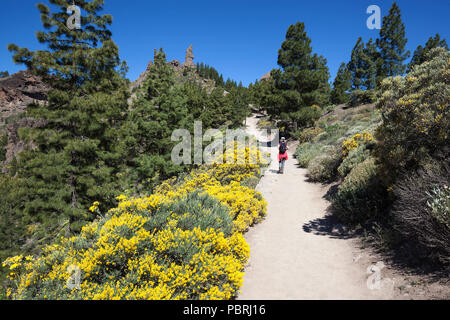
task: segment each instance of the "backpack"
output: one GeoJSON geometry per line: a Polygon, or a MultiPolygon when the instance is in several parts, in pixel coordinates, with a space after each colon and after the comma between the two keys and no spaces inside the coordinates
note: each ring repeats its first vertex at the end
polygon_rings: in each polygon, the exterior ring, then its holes
{"type": "Polygon", "coordinates": [[[280,154],[284,154],[286,152],[287,148],[285,143],[281,143],[279,149],[280,154]]]}

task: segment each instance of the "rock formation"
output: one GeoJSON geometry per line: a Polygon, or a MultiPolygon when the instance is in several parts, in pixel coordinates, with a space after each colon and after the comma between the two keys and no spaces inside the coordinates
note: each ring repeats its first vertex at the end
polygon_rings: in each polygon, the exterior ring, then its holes
{"type": "Polygon", "coordinates": [[[6,123],[7,119],[25,112],[28,105],[34,102],[41,103],[45,103],[47,98],[48,86],[42,82],[40,78],[27,71],[20,71],[5,78],[0,78],[0,127],[6,123]]]}
{"type": "MultiPolygon", "coordinates": [[[[6,126],[6,135],[8,139],[6,147],[5,162],[6,164],[11,162],[22,151],[26,148],[31,149],[35,147],[32,143],[27,143],[20,139],[18,132],[20,128],[28,127],[29,128],[37,128],[42,126],[46,124],[46,121],[42,119],[38,120],[30,118],[21,118],[6,126]]],[[[5,165],[2,169],[2,166],[0,162],[0,170],[4,173],[8,173],[8,169],[5,165]]]]}
{"type": "Polygon", "coordinates": [[[169,62],[169,66],[170,66],[175,70],[173,71],[177,72],[181,71],[181,63],[177,60],[173,60],[169,62]]]}
{"type": "Polygon", "coordinates": [[[187,50],[186,49],[186,54],[185,61],[182,66],[183,70],[187,68],[195,68],[195,65],[193,61],[194,59],[193,51],[193,47],[191,44],[187,50]]]}
{"type": "Polygon", "coordinates": [[[139,75],[138,79],[131,83],[130,87],[131,91],[133,91],[137,88],[141,86],[147,77],[150,72],[150,70],[153,65],[153,61],[150,61],[147,66],[146,70],[139,75]]]}
{"type": "MultiPolygon", "coordinates": [[[[0,80],[0,135],[7,135],[6,156],[5,163],[9,163],[20,152],[26,147],[26,143],[19,138],[18,132],[19,128],[26,127],[38,127],[43,125],[45,121],[23,117],[28,105],[34,103],[44,104],[47,100],[47,94],[49,87],[42,82],[40,78],[27,71],[20,71],[12,75],[0,80]]],[[[6,172],[6,165],[1,171],[6,172]]]]}
{"type": "MultiPolygon", "coordinates": [[[[192,45],[187,48],[186,53],[185,61],[182,65],[178,60],[173,60],[167,63],[173,70],[178,83],[189,81],[194,82],[205,88],[208,93],[210,93],[214,90],[215,86],[215,81],[210,79],[205,79],[199,76],[196,71],[196,66],[193,61],[194,60],[193,47],[192,45]]],[[[137,96],[137,91],[139,87],[143,84],[148,77],[151,71],[151,67],[153,66],[154,62],[150,61],[145,71],[141,73],[137,80],[131,83],[130,87],[131,95],[128,101],[130,108],[137,96]]],[[[157,54],[157,50],[155,48],[155,55],[157,54]]]]}
{"type": "Polygon", "coordinates": [[[268,72],[262,76],[260,80],[261,81],[267,80],[271,79],[271,72],[268,72]]]}

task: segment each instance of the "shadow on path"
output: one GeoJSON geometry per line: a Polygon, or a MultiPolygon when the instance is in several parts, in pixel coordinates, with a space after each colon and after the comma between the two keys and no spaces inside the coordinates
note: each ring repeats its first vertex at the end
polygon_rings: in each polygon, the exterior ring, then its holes
{"type": "Polygon", "coordinates": [[[310,221],[306,223],[302,226],[303,231],[307,233],[313,233],[314,235],[325,236],[336,239],[347,239],[354,238],[355,234],[349,230],[346,226],[338,222],[335,217],[330,214],[328,208],[328,214],[323,217],[318,218],[310,221]]]}

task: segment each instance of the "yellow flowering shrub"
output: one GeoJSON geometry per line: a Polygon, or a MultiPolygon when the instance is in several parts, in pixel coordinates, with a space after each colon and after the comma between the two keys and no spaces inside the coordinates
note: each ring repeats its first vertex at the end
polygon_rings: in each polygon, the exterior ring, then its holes
{"type": "Polygon", "coordinates": [[[271,129],[274,125],[271,121],[263,119],[260,119],[257,123],[257,127],[260,129],[271,129]]]}
{"type": "Polygon", "coordinates": [[[429,163],[431,158],[442,159],[448,159],[449,155],[448,151],[450,126],[450,51],[443,48],[435,48],[429,52],[428,57],[425,62],[417,66],[404,77],[399,76],[384,79],[380,87],[380,97],[376,105],[382,112],[383,122],[376,130],[375,135],[378,142],[375,152],[377,159],[381,166],[380,173],[383,177],[386,186],[393,185],[398,177],[404,175],[405,171],[416,170],[425,164],[429,163]]]}
{"type": "Polygon", "coordinates": [[[323,129],[317,126],[313,127],[312,127],[304,129],[298,134],[297,139],[301,145],[302,144],[305,143],[310,142],[317,136],[324,131],[323,130],[323,129]]]}
{"type": "Polygon", "coordinates": [[[342,143],[342,152],[345,158],[345,156],[347,156],[350,151],[357,149],[360,145],[366,143],[371,142],[373,141],[373,137],[369,132],[365,131],[361,132],[363,133],[358,133],[354,135],[350,138],[346,140],[342,143]]]}
{"type": "MultiPolygon", "coordinates": [[[[233,299],[242,284],[244,266],[249,256],[249,247],[242,234],[249,226],[260,221],[266,213],[266,203],[258,192],[240,184],[245,179],[259,175],[259,164],[215,164],[199,168],[177,183],[173,180],[164,182],[150,196],[131,198],[122,195],[117,198],[119,202],[116,208],[111,209],[105,216],[83,227],[81,233],[70,238],[62,238],[55,244],[45,247],[37,258],[18,256],[7,259],[3,264],[10,268],[9,280],[11,284],[6,295],[12,299],[225,299],[233,299]]],[[[245,148],[240,148],[237,156],[244,155],[245,148]]],[[[97,210],[98,204],[93,204],[91,211],[97,210]]]]}

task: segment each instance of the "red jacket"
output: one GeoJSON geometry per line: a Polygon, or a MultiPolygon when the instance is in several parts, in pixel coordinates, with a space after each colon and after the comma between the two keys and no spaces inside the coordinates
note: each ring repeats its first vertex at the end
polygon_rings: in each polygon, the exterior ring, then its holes
{"type": "Polygon", "coordinates": [[[278,160],[280,163],[283,158],[286,160],[288,160],[288,154],[287,152],[288,148],[284,154],[282,154],[279,152],[278,156],[278,160]]]}

